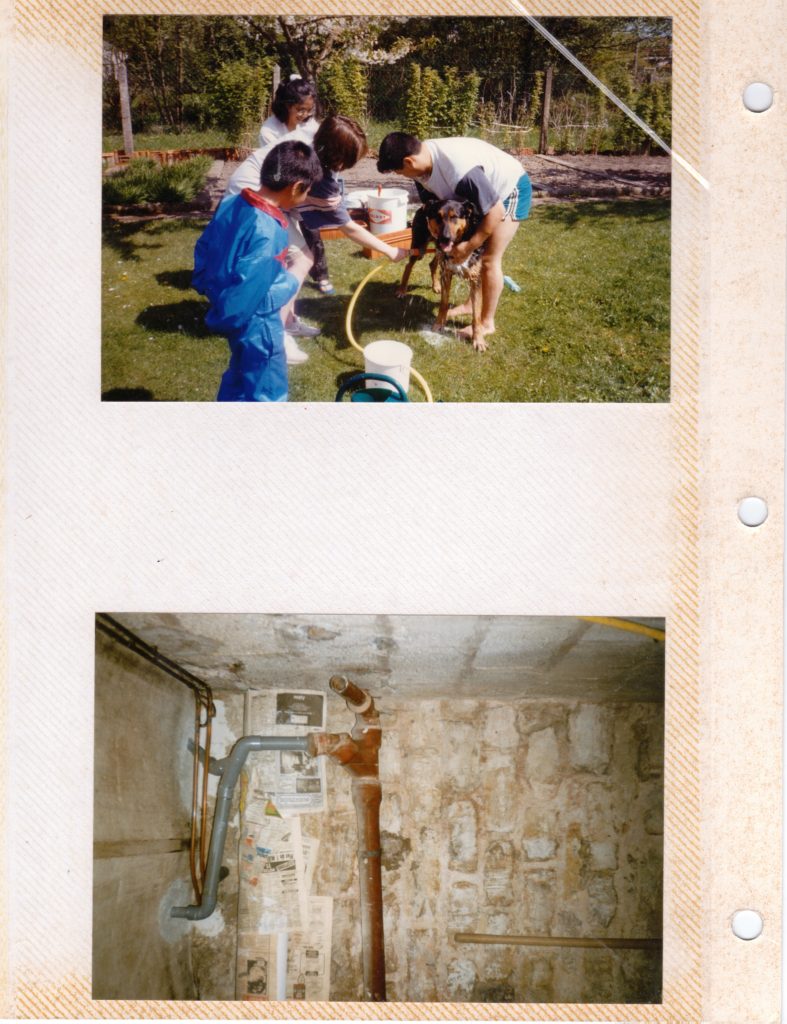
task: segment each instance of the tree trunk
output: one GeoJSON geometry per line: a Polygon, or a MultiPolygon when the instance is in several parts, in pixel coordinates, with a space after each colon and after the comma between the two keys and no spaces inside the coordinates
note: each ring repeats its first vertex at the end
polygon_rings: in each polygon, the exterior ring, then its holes
{"type": "Polygon", "coordinates": [[[548,149],[548,130],[551,100],[553,70],[552,65],[547,65],[545,73],[542,108],[541,125],[539,145],[539,153],[545,154],[548,149]]]}
{"type": "Polygon", "coordinates": [[[125,53],[115,52],[115,72],[119,90],[121,118],[125,154],[129,157],[133,156],[134,147],[127,70],[125,53]]]}

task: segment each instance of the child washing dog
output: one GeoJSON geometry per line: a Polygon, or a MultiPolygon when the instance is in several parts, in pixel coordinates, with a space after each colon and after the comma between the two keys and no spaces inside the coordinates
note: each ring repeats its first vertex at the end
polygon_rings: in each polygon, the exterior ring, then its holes
{"type": "MultiPolygon", "coordinates": [[[[532,191],[530,180],[517,159],[488,143],[476,138],[455,138],[419,140],[416,136],[402,132],[391,132],[384,138],[380,147],[377,166],[380,173],[395,172],[414,181],[423,202],[432,199],[458,199],[470,201],[480,212],[481,218],[470,238],[454,246],[451,253],[451,262],[462,263],[480,246],[485,245],[481,260],[481,304],[480,321],[459,331],[459,336],[473,340],[475,347],[483,351],[485,347],[484,338],[494,333],[496,309],[503,289],[502,258],[519,225],[529,214],[532,191]]],[[[469,302],[448,310],[446,315],[452,318],[472,313],[469,302]]]]}

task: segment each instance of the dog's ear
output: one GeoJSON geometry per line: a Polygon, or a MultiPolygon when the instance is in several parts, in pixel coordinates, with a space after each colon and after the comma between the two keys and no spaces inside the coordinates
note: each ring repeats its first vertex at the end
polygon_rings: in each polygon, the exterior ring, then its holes
{"type": "Polygon", "coordinates": [[[478,210],[474,203],[470,201],[465,201],[463,204],[463,215],[470,224],[475,224],[478,219],[478,210]]]}
{"type": "Polygon", "coordinates": [[[424,211],[426,218],[431,218],[436,216],[442,206],[444,201],[439,199],[433,199],[427,201],[422,208],[424,211]]]}

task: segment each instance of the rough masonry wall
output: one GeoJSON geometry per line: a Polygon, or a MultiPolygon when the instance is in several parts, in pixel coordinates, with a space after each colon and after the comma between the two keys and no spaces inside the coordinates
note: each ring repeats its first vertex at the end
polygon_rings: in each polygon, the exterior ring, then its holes
{"type": "MultiPolygon", "coordinates": [[[[412,1001],[656,1001],[660,995],[660,957],[656,952],[539,948],[455,943],[455,931],[563,936],[661,938],[663,705],[610,703],[419,701],[403,703],[386,698],[378,702],[384,729],[381,755],[383,854],[388,999],[412,1001]]],[[[329,814],[303,816],[304,831],[322,839],[314,892],[334,897],[332,1000],[361,999],[360,935],[355,819],[348,776],[333,762],[329,767],[329,814]]],[[[329,695],[328,731],[347,731],[354,721],[342,702],[329,695]]]]}
{"type": "Polygon", "coordinates": [[[93,932],[93,997],[101,999],[190,999],[196,996],[190,964],[189,930],[169,921],[161,910],[177,891],[189,899],[191,886],[187,846],[189,831],[189,812],[185,787],[191,759],[184,749],[195,716],[190,691],[142,659],[99,633],[97,637],[95,695],[93,932]]]}
{"type": "MultiPolygon", "coordinates": [[[[96,647],[93,959],[93,998],[234,1000],[238,879],[238,795],[236,791],[222,864],[230,871],[219,887],[216,912],[203,922],[190,922],[168,916],[171,905],[194,903],[188,856],[193,761],[186,744],[193,738],[194,704],[190,690],[152,665],[99,633],[96,647]]],[[[217,714],[213,724],[212,757],[223,758],[243,731],[243,694],[225,693],[215,699],[217,714]]],[[[208,829],[212,827],[217,778],[210,777],[208,829]]]]}

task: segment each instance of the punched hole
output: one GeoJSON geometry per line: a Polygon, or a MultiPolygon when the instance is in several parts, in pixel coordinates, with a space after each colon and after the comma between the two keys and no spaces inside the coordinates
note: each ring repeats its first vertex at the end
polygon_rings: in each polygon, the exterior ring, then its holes
{"type": "Polygon", "coordinates": [[[771,107],[774,98],[773,89],[765,83],[759,82],[753,82],[746,87],[743,93],[743,102],[745,106],[749,111],[758,113],[763,112],[771,107]]]}
{"type": "Polygon", "coordinates": [[[750,941],[757,938],[762,932],[764,925],[762,917],[758,912],[751,910],[739,910],[732,916],[731,925],[733,933],[740,939],[746,941],[750,941]]]}
{"type": "Polygon", "coordinates": [[[762,525],[768,517],[768,507],[766,502],[761,498],[754,496],[750,496],[743,499],[738,506],[738,517],[743,524],[750,527],[756,527],[762,525]]]}

